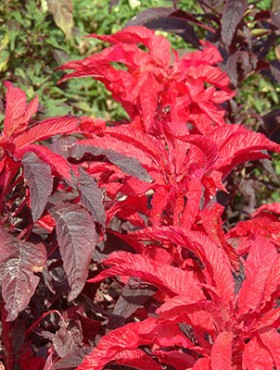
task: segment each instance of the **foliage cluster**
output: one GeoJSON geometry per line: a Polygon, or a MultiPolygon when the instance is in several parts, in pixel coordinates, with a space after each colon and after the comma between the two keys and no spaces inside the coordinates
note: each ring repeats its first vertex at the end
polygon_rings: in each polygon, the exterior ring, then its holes
{"type": "Polygon", "coordinates": [[[40,112],[42,117],[72,113],[115,119],[124,112],[110,97],[104,88],[93,80],[83,81],[72,81],[66,86],[57,86],[57,81],[63,76],[57,69],[62,63],[74,58],[82,58],[98,50],[98,45],[94,40],[86,39],[86,35],[92,33],[111,33],[118,30],[139,11],[151,6],[163,4],[165,1],[145,0],[138,4],[133,1],[123,0],[116,6],[112,7],[109,0],[104,1],[94,0],[60,0],[53,2],[49,0],[2,0],[0,6],[0,79],[12,81],[25,91],[30,100],[36,92],[39,96],[41,105],[40,112]]]}
{"type": "MultiPolygon", "coordinates": [[[[53,20],[39,7],[48,3],[26,2],[22,11],[35,16],[20,23],[21,32],[25,22],[34,27],[32,43],[37,44],[39,35],[44,35],[52,47],[39,52],[53,52],[53,41],[58,50],[76,55],[76,60],[66,62],[55,74],[63,77],[63,70],[71,70],[54,89],[51,73],[41,91],[45,107],[50,96],[49,88],[64,95],[60,106],[74,107],[65,111],[51,105],[43,113],[37,96],[30,101],[37,83],[41,86],[41,58],[34,58],[25,33],[19,32],[13,21],[5,32],[9,32],[8,41],[1,53],[10,47],[3,73],[15,81],[15,72],[21,69],[16,56],[23,52],[33,66],[20,81],[20,88],[5,80],[5,117],[0,139],[0,258],[2,358],[6,369],[94,369],[209,370],[280,369],[280,312],[279,203],[261,204],[267,193],[258,200],[256,182],[276,189],[278,178],[269,162],[270,154],[279,153],[277,109],[261,119],[250,102],[244,105],[248,79],[270,82],[277,93],[278,65],[275,43],[278,39],[277,1],[273,1],[271,11],[262,9],[263,2],[242,2],[201,0],[193,7],[187,7],[184,1],[173,1],[173,8],[147,9],[130,21],[131,25],[109,36],[112,22],[100,22],[106,35],[92,34],[83,45],[76,43],[69,10],[66,25],[63,17],[54,19],[69,40],[63,50],[63,34],[56,28],[53,35],[44,32],[46,22],[53,20]],[[93,118],[91,112],[79,106],[85,96],[98,101],[95,86],[87,76],[102,82],[115,105],[121,107],[113,117],[93,118]],[[181,52],[171,48],[167,39],[136,23],[170,32],[175,30],[196,50],[181,52]],[[195,15],[200,6],[204,12],[195,15]],[[103,50],[100,40],[108,45],[103,50]],[[77,45],[85,49],[80,54],[77,45]]],[[[6,3],[10,10],[21,3],[14,0],[6,3]]],[[[85,11],[81,24],[92,21],[85,11]]],[[[177,37],[171,36],[172,46],[181,44],[177,37]]],[[[122,2],[111,1],[111,8],[121,7],[122,2]]],[[[268,95],[267,109],[273,104],[268,95]]],[[[98,105],[98,109],[107,109],[107,105],[98,105]]]]}
{"type": "Polygon", "coordinates": [[[7,82],[5,122],[0,141],[1,226],[0,231],[1,249],[0,273],[2,290],[1,314],[5,369],[41,369],[133,369],[233,369],[280,368],[279,299],[280,288],[279,221],[280,208],[278,203],[260,206],[247,220],[225,227],[227,205],[223,201],[232,170],[249,160],[254,161],[270,158],[266,151],[280,152],[280,145],[240,125],[226,123],[224,104],[234,96],[228,76],[216,65],[222,61],[218,48],[206,42],[202,49],[182,56],[170,48],[169,40],[142,26],[133,26],[111,35],[91,35],[112,45],[86,59],[67,62],[60,69],[72,70],[61,82],[74,77],[91,76],[102,82],[126,112],[129,119],[106,125],[106,121],[86,117],[64,116],[49,118],[39,122],[33,118],[38,108],[37,96],[27,105],[25,92],[7,82]]]}

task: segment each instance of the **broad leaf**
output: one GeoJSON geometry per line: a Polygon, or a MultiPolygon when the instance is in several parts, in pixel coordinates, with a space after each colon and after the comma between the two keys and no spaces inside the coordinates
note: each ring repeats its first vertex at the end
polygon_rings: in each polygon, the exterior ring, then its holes
{"type": "Polygon", "coordinates": [[[110,162],[114,164],[118,167],[125,173],[138,178],[144,181],[152,181],[148,173],[141,165],[139,161],[135,158],[122,154],[110,149],[105,149],[89,145],[75,145],[69,156],[76,159],[80,159],[86,154],[90,154],[97,157],[102,156],[106,157],[110,162]]]}
{"type": "Polygon", "coordinates": [[[81,195],[81,204],[89,210],[94,220],[98,222],[105,227],[106,217],[104,206],[102,201],[103,197],[102,190],[98,186],[92,177],[85,171],[81,168],[79,168],[79,175],[77,185],[81,195]]]}
{"type": "Polygon", "coordinates": [[[146,284],[140,283],[142,282],[137,282],[135,278],[130,278],[128,282],[122,291],[122,293],[115,305],[113,312],[113,314],[122,317],[126,319],[132,315],[138,308],[143,306],[143,305],[148,299],[154,295],[156,290],[152,287],[146,284]]]}
{"type": "Polygon", "coordinates": [[[65,180],[69,183],[73,183],[73,172],[70,163],[63,157],[53,152],[45,146],[41,145],[31,144],[23,148],[18,149],[16,152],[16,157],[20,159],[27,153],[32,152],[36,154],[41,160],[50,165],[51,169],[55,172],[57,176],[65,180]]]}
{"type": "Polygon", "coordinates": [[[116,360],[118,364],[122,364],[128,366],[126,370],[139,369],[160,370],[162,370],[162,366],[158,363],[150,356],[140,349],[137,349],[133,350],[125,350],[121,352],[116,356],[116,360]]]}
{"type": "Polygon", "coordinates": [[[242,369],[258,369],[269,370],[274,368],[274,364],[271,355],[269,351],[265,346],[257,337],[251,339],[248,343],[245,344],[245,348],[242,354],[242,369]]]}
{"type": "Polygon", "coordinates": [[[181,246],[193,252],[203,263],[206,268],[203,272],[208,283],[215,286],[220,296],[227,306],[232,300],[234,288],[234,284],[231,272],[231,267],[228,258],[223,250],[216,245],[207,235],[201,232],[188,230],[183,230],[176,227],[150,227],[133,233],[141,240],[146,241],[153,240],[172,243],[178,246],[181,246]]]}
{"type": "Polygon", "coordinates": [[[222,32],[221,30],[222,39],[226,46],[229,46],[231,43],[235,32],[238,25],[242,18],[243,14],[246,10],[248,6],[247,1],[245,0],[227,0],[225,4],[224,11],[222,17],[222,32]]]}
{"type": "Polygon", "coordinates": [[[75,132],[80,132],[79,125],[80,121],[78,118],[69,116],[63,116],[61,117],[56,117],[45,120],[30,128],[19,135],[14,139],[14,142],[17,147],[21,147],[35,142],[44,140],[56,135],[61,134],[68,134],[75,132]]]}
{"type": "Polygon", "coordinates": [[[26,129],[29,119],[36,113],[38,106],[38,99],[37,95],[29,104],[26,104],[26,95],[21,89],[14,87],[10,82],[6,81],[3,85],[7,88],[6,97],[6,109],[5,114],[4,127],[3,132],[5,136],[12,136],[26,129]]]}
{"type": "Polygon", "coordinates": [[[273,266],[277,258],[277,252],[275,246],[270,242],[260,237],[255,237],[254,242],[250,250],[249,255],[244,263],[245,265],[245,273],[246,277],[239,292],[238,305],[240,314],[245,314],[250,311],[258,311],[262,302],[266,281],[273,266]]]}
{"type": "Polygon", "coordinates": [[[42,271],[42,270],[46,263],[46,252],[45,247],[41,244],[35,244],[28,242],[18,240],[0,229],[1,256],[0,261],[0,276],[2,287],[2,293],[5,303],[5,307],[8,313],[7,320],[12,321],[16,319],[19,313],[25,309],[34,293],[40,279],[39,277],[34,275],[34,272],[42,271]]]}
{"type": "Polygon", "coordinates": [[[22,161],[24,169],[24,177],[26,178],[30,191],[32,218],[34,223],[37,222],[40,217],[44,211],[49,197],[52,191],[53,185],[53,178],[51,174],[51,169],[49,165],[37,157],[36,153],[29,152],[24,155],[22,161]]]}
{"type": "Polygon", "coordinates": [[[140,12],[132,19],[126,23],[125,27],[129,27],[139,25],[143,25],[147,22],[157,18],[167,16],[171,14],[174,9],[175,8],[169,7],[151,7],[140,12]]]}
{"type": "Polygon", "coordinates": [[[122,327],[112,331],[102,338],[98,344],[90,354],[86,356],[83,362],[76,370],[102,370],[107,363],[116,359],[123,350],[132,350],[137,349],[138,346],[147,342],[142,338],[142,336],[151,332],[156,324],[157,320],[153,318],[149,318],[141,322],[130,323],[122,327]]]}
{"type": "Polygon", "coordinates": [[[48,7],[54,18],[54,20],[56,24],[65,34],[67,38],[70,38],[72,33],[72,29],[74,24],[73,21],[73,5],[72,0],[47,0],[48,7]]]}
{"type": "Polygon", "coordinates": [[[274,364],[278,370],[280,367],[280,336],[279,332],[275,329],[272,329],[267,331],[260,334],[260,336],[262,343],[266,346],[270,353],[274,362],[274,364]]]}
{"type": "Polygon", "coordinates": [[[82,209],[78,204],[67,204],[69,205],[59,204],[49,211],[54,218],[56,225],[56,233],[63,264],[71,290],[69,294],[69,300],[72,300],[78,296],[82,290],[86,280],[89,266],[97,241],[97,235],[94,222],[86,210],[82,209]]]}
{"type": "Polygon", "coordinates": [[[103,271],[96,277],[88,281],[91,282],[95,282],[100,281],[107,277],[116,275],[137,276],[143,280],[152,284],[160,288],[171,296],[178,295],[182,295],[192,297],[196,299],[203,298],[203,294],[198,283],[190,272],[184,271],[176,267],[165,264],[161,264],[145,256],[123,252],[113,252],[108,258],[103,261],[104,264],[113,266],[108,269],[103,271]]]}
{"type": "Polygon", "coordinates": [[[232,350],[233,334],[229,332],[222,332],[221,334],[220,332],[215,341],[211,351],[211,363],[212,369],[216,369],[231,370],[232,368],[232,350]]]}

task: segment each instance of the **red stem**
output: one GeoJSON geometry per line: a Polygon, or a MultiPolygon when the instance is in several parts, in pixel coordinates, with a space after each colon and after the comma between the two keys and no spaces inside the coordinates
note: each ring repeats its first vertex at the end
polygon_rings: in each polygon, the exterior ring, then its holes
{"type": "Polygon", "coordinates": [[[39,317],[34,323],[30,325],[30,327],[26,330],[25,335],[27,338],[30,335],[33,330],[44,318],[52,313],[56,313],[60,318],[62,321],[63,319],[63,318],[59,311],[55,310],[51,310],[47,312],[46,312],[39,317]]]}
{"type": "Polygon", "coordinates": [[[12,322],[10,322],[6,321],[7,317],[7,312],[5,308],[3,301],[0,305],[1,305],[1,311],[2,331],[2,338],[4,349],[4,358],[5,370],[13,370],[14,366],[13,350],[12,341],[12,322]]]}

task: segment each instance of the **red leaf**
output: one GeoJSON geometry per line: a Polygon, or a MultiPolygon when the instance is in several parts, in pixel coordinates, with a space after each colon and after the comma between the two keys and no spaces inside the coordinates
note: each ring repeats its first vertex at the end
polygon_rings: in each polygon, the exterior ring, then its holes
{"type": "Polygon", "coordinates": [[[121,169],[124,173],[138,178],[144,181],[151,181],[149,174],[142,166],[140,162],[137,158],[134,158],[134,149],[128,152],[127,148],[122,151],[120,146],[127,147],[127,144],[117,145],[117,148],[115,148],[114,139],[108,138],[96,138],[96,140],[92,139],[84,140],[77,143],[73,146],[73,150],[68,153],[68,157],[72,157],[79,160],[82,159],[85,154],[90,154],[97,157],[102,156],[106,157],[109,161],[121,169]],[[104,146],[104,144],[107,140],[107,142],[104,146]]]}
{"type": "Polygon", "coordinates": [[[217,203],[207,205],[209,206],[205,208],[200,213],[204,228],[207,233],[216,244],[223,248],[229,258],[232,265],[235,269],[239,269],[239,260],[236,252],[234,248],[226,241],[225,234],[222,227],[222,215],[224,211],[224,207],[217,203]]]}
{"type": "Polygon", "coordinates": [[[220,332],[215,340],[215,341],[211,351],[211,365],[212,369],[216,369],[231,370],[232,368],[232,350],[233,334],[229,332],[220,332]]]}
{"type": "Polygon", "coordinates": [[[38,106],[38,99],[37,95],[27,106],[26,101],[26,95],[21,89],[13,87],[13,85],[7,81],[3,83],[7,89],[6,96],[6,108],[3,132],[5,136],[11,136],[16,134],[26,129],[29,119],[36,113],[38,106]]]}
{"type": "Polygon", "coordinates": [[[192,274],[175,267],[159,263],[141,255],[124,252],[113,252],[107,259],[103,261],[104,264],[113,266],[108,269],[103,271],[96,277],[88,281],[91,282],[95,282],[100,281],[107,277],[116,275],[133,276],[137,276],[146,281],[162,289],[172,296],[177,294],[195,298],[198,299],[203,296],[199,285],[193,277],[192,274]]]}
{"type": "Polygon", "coordinates": [[[234,238],[238,237],[240,240],[242,236],[247,239],[252,236],[259,236],[267,239],[272,242],[278,246],[280,246],[279,223],[279,221],[271,220],[270,216],[264,215],[266,216],[260,216],[254,219],[240,222],[233,228],[227,233],[227,238],[234,238]]]}
{"type": "Polygon", "coordinates": [[[195,253],[205,265],[206,269],[204,272],[208,283],[215,286],[219,293],[220,298],[228,305],[232,301],[234,288],[234,284],[229,261],[223,250],[217,247],[206,234],[194,231],[184,230],[174,227],[151,227],[136,232],[130,235],[134,235],[141,240],[148,240],[165,241],[176,245],[185,247],[195,253]]]}
{"type": "Polygon", "coordinates": [[[48,119],[39,123],[35,126],[28,129],[19,135],[13,140],[17,148],[33,143],[37,141],[41,141],[49,138],[56,135],[61,134],[69,134],[75,132],[80,132],[79,125],[80,121],[79,118],[73,117],[66,116],[62,117],[56,117],[48,119]]]}
{"type": "Polygon", "coordinates": [[[170,44],[168,40],[162,36],[158,36],[152,31],[145,27],[139,26],[135,26],[133,27],[127,27],[124,29],[115,33],[114,35],[101,35],[101,36],[94,34],[89,36],[95,37],[103,41],[109,42],[112,44],[137,44],[141,43],[149,49],[152,57],[158,65],[168,67],[170,59],[170,44]]]}
{"type": "Polygon", "coordinates": [[[49,197],[52,191],[53,185],[53,179],[51,174],[51,170],[49,165],[38,158],[36,154],[31,152],[25,154],[22,160],[24,171],[24,177],[26,178],[30,191],[31,204],[32,218],[34,223],[38,221],[44,211],[49,197]]]}
{"type": "Polygon", "coordinates": [[[271,330],[261,333],[260,334],[260,338],[262,342],[266,347],[270,354],[274,362],[274,365],[276,368],[278,370],[280,369],[280,336],[279,332],[275,329],[271,329],[271,330]]]}
{"type": "Polygon", "coordinates": [[[256,237],[250,251],[249,255],[244,263],[245,267],[245,274],[246,278],[243,283],[238,296],[238,306],[240,315],[245,314],[251,311],[259,311],[262,302],[266,281],[269,275],[269,273],[277,258],[277,252],[274,245],[268,241],[262,238],[256,237]]]}
{"type": "Polygon", "coordinates": [[[135,349],[133,350],[125,350],[119,353],[116,357],[116,361],[120,364],[124,364],[130,366],[134,368],[154,370],[162,370],[162,366],[157,363],[152,357],[148,355],[143,351],[139,349],[135,349]]]}
{"type": "Polygon", "coordinates": [[[16,319],[19,313],[25,309],[34,293],[40,279],[34,273],[42,270],[46,263],[46,251],[43,244],[35,244],[28,242],[18,240],[0,229],[1,252],[0,263],[0,276],[2,287],[2,293],[5,303],[5,307],[8,313],[7,321],[12,321],[16,319]]]}
{"type": "Polygon", "coordinates": [[[116,359],[123,350],[132,350],[137,349],[138,346],[150,342],[149,340],[141,339],[145,334],[149,334],[156,324],[158,320],[150,318],[140,322],[130,323],[122,327],[112,331],[106,335],[102,337],[96,348],[88,355],[85,358],[83,362],[76,370],[102,370],[107,363],[116,359]]]}
{"type": "Polygon", "coordinates": [[[267,150],[279,152],[280,150],[280,146],[266,138],[263,134],[252,132],[241,126],[232,124],[219,127],[212,131],[209,137],[218,145],[219,157],[215,164],[215,168],[223,172],[225,176],[233,167],[252,158],[252,160],[267,157],[259,151],[263,150],[267,150]]]}
{"type": "Polygon", "coordinates": [[[260,341],[260,340],[255,337],[250,340],[249,343],[245,344],[245,346],[244,350],[242,354],[242,368],[245,369],[254,369],[269,370],[273,369],[274,364],[271,356],[268,350],[260,341]]]}
{"type": "Polygon", "coordinates": [[[76,204],[69,204],[67,205],[59,204],[50,211],[55,220],[57,238],[64,268],[71,288],[68,299],[72,300],[78,296],[82,290],[86,280],[89,266],[97,241],[97,235],[95,229],[95,225],[89,214],[83,209],[76,204]]]}
{"type": "Polygon", "coordinates": [[[250,216],[254,217],[258,216],[260,214],[265,211],[268,211],[274,213],[278,215],[280,215],[280,203],[268,203],[270,204],[265,204],[256,209],[256,211],[250,216]]]}
{"type": "Polygon", "coordinates": [[[26,154],[24,153],[32,152],[36,154],[42,161],[50,165],[51,169],[55,171],[57,176],[61,177],[66,180],[70,181],[72,184],[72,178],[73,172],[70,163],[63,157],[53,152],[45,146],[31,144],[27,146],[16,151],[16,156],[19,160],[26,154]]]}
{"type": "Polygon", "coordinates": [[[280,254],[278,254],[274,261],[273,265],[271,269],[268,274],[263,295],[263,303],[271,300],[271,299],[280,289],[280,254]]]}
{"type": "Polygon", "coordinates": [[[206,358],[202,358],[198,360],[192,368],[192,370],[213,370],[215,369],[211,368],[211,364],[210,359],[206,358]]]}

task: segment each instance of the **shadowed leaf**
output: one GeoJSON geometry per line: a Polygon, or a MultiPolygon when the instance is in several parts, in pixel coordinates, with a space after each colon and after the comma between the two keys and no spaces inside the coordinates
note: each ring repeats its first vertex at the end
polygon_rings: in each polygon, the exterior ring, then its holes
{"type": "Polygon", "coordinates": [[[125,173],[138,178],[144,181],[149,182],[151,179],[147,171],[143,168],[141,164],[136,158],[130,157],[112,150],[100,148],[89,145],[74,145],[71,152],[68,157],[72,157],[79,160],[86,154],[91,154],[94,156],[105,156],[110,162],[118,167],[125,173]]]}
{"type": "Polygon", "coordinates": [[[7,321],[12,321],[16,319],[19,313],[25,309],[34,293],[40,279],[34,273],[42,270],[46,263],[46,252],[44,246],[41,244],[35,244],[28,242],[18,240],[0,229],[1,256],[0,259],[0,276],[2,288],[2,295],[6,304],[5,307],[8,313],[7,321]]]}
{"type": "Polygon", "coordinates": [[[30,152],[25,154],[22,160],[23,165],[24,169],[24,175],[27,181],[30,191],[31,206],[32,216],[33,222],[37,222],[44,210],[46,206],[49,197],[52,191],[53,185],[53,178],[51,174],[51,169],[49,165],[37,157],[35,153],[30,152]]]}
{"type": "Polygon", "coordinates": [[[59,204],[49,211],[54,218],[56,225],[56,230],[59,247],[63,262],[63,264],[71,290],[69,294],[69,300],[72,300],[78,296],[83,288],[88,274],[89,265],[97,240],[97,236],[94,222],[86,210],[82,209],[79,205],[75,204],[66,205],[62,204],[59,204]]]}
{"type": "Polygon", "coordinates": [[[80,192],[81,196],[81,204],[90,211],[91,214],[94,219],[95,220],[104,226],[105,226],[106,218],[105,210],[102,202],[103,196],[102,192],[92,177],[88,175],[86,171],[81,168],[79,168],[78,188],[80,192]]]}
{"type": "Polygon", "coordinates": [[[228,46],[230,45],[237,27],[242,18],[243,14],[246,10],[248,6],[247,1],[243,0],[227,0],[225,6],[224,11],[222,17],[222,39],[224,43],[228,46]]]}

